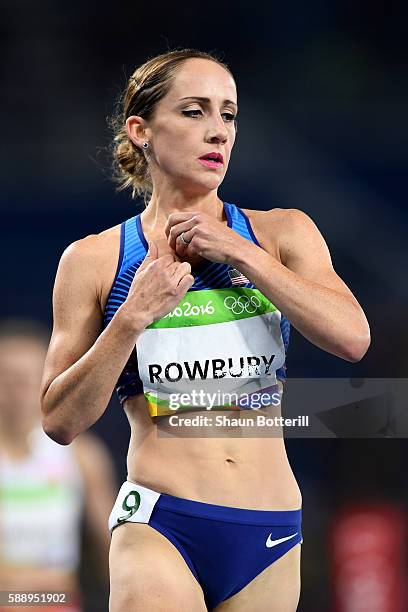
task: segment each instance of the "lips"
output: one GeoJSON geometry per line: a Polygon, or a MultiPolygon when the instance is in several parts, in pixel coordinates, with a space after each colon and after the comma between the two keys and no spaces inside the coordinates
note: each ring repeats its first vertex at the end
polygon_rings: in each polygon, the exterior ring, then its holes
{"type": "Polygon", "coordinates": [[[198,159],[203,160],[204,160],[217,163],[223,163],[223,157],[221,153],[217,152],[210,152],[206,154],[205,154],[198,159]]]}

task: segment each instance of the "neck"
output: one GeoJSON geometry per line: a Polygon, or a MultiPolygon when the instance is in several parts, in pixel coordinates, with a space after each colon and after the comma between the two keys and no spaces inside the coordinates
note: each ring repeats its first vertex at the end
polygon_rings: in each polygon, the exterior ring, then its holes
{"type": "Polygon", "coordinates": [[[153,230],[164,227],[170,213],[187,211],[204,212],[220,220],[223,220],[223,202],[217,195],[215,191],[211,191],[204,195],[189,195],[183,192],[175,192],[171,194],[161,194],[153,190],[152,197],[146,209],[143,214],[143,220],[146,228],[150,228],[150,232],[153,230]]]}

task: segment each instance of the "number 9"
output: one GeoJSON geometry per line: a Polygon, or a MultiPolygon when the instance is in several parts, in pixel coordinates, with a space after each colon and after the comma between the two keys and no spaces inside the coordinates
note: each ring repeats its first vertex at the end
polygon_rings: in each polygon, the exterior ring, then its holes
{"type": "Polygon", "coordinates": [[[140,495],[138,491],[130,491],[126,496],[123,502],[122,507],[126,512],[127,510],[128,514],[124,516],[117,519],[118,524],[127,520],[137,511],[140,505],[141,500],[140,495]],[[134,496],[134,502],[129,504],[128,505],[128,501],[131,496],[134,496]]]}

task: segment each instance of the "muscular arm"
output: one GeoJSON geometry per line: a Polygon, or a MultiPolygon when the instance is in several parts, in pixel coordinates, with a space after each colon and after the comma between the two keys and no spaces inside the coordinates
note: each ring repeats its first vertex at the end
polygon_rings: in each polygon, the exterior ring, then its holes
{"type": "Polygon", "coordinates": [[[263,233],[279,230],[279,251],[282,264],[267,252],[250,242],[243,249],[240,241],[240,249],[233,256],[233,264],[256,285],[288,319],[295,328],[306,338],[321,349],[352,362],[360,360],[366,352],[370,343],[370,330],[364,313],[355,297],[333,269],[329,250],[322,236],[313,221],[304,213],[295,209],[283,211],[282,220],[274,227],[272,223],[271,210],[263,215],[263,233]]]}
{"type": "Polygon", "coordinates": [[[74,243],[64,252],[58,268],[53,295],[54,326],[45,364],[42,384],[41,399],[44,431],[58,443],[69,444],[78,433],[87,429],[96,422],[106,409],[115,384],[133,349],[138,335],[146,325],[141,321],[139,327],[135,326],[135,318],[131,323],[121,307],[102,334],[102,314],[98,298],[100,265],[100,236],[91,236],[74,243]]]}
{"type": "Polygon", "coordinates": [[[68,444],[81,432],[87,429],[98,420],[105,410],[115,385],[134,347],[138,337],[148,325],[171,311],[194,282],[189,263],[176,261],[173,252],[159,256],[157,245],[152,239],[149,251],[137,271],[126,299],[118,309],[107,327],[102,332],[102,316],[100,303],[101,283],[107,251],[106,244],[101,236],[90,236],[71,245],[63,254],[56,277],[53,300],[54,318],[54,328],[46,359],[42,384],[41,399],[44,431],[58,443],[68,444]]]}

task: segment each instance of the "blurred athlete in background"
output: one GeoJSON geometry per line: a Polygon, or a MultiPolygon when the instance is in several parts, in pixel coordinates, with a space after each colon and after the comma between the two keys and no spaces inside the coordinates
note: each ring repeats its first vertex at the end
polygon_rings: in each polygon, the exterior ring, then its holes
{"type": "Polygon", "coordinates": [[[81,552],[81,526],[83,517],[99,562],[100,581],[107,583],[109,540],[106,531],[106,522],[114,499],[115,483],[111,460],[104,446],[94,434],[80,435],[70,447],[63,447],[50,439],[42,430],[39,397],[42,370],[49,338],[46,328],[33,321],[15,319],[0,321],[0,591],[26,591],[68,593],[73,601],[69,605],[58,607],[37,605],[31,609],[82,611],[78,574],[81,552]]]}

